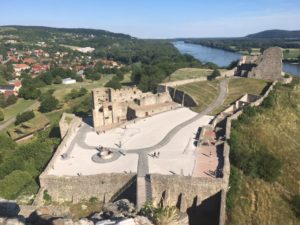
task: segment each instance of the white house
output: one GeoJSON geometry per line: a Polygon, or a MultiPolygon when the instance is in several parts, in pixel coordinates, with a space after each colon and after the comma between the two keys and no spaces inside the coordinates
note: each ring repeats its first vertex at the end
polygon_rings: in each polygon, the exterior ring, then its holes
{"type": "Polygon", "coordinates": [[[76,80],[74,79],[68,78],[66,78],[62,80],[62,84],[71,84],[76,83],[76,80]]]}

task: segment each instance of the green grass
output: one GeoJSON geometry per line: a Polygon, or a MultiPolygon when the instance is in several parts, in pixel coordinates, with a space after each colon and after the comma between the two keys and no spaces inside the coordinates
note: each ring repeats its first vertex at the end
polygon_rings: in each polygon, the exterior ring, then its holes
{"type": "Polygon", "coordinates": [[[298,57],[299,55],[300,57],[300,49],[284,49],[283,51],[284,59],[297,59],[298,57]]]}
{"type": "Polygon", "coordinates": [[[54,125],[58,124],[60,120],[63,113],[63,110],[55,110],[57,111],[50,112],[45,114],[48,119],[49,119],[51,125],[54,125]]]}
{"type": "Polygon", "coordinates": [[[170,82],[168,81],[173,81],[189,79],[195,78],[206,77],[212,73],[212,70],[210,69],[191,68],[182,68],[177,70],[168,77],[165,81],[170,82]]]}
{"type": "Polygon", "coordinates": [[[61,84],[55,84],[44,87],[40,90],[44,93],[48,90],[53,89],[55,90],[53,95],[60,101],[63,101],[65,96],[69,93],[70,93],[72,89],[79,89],[82,87],[86,88],[89,92],[90,91],[95,88],[102,87],[111,79],[113,75],[105,75],[103,78],[97,81],[86,80],[83,82],[78,82],[74,84],[67,84],[69,85],[61,84]]]}
{"type": "Polygon", "coordinates": [[[268,83],[266,81],[258,79],[246,78],[241,78],[237,79],[231,79],[229,80],[227,97],[221,107],[220,107],[213,112],[213,114],[217,114],[219,113],[228,107],[235,101],[247,93],[249,94],[260,95],[261,93],[268,83]]]}
{"type": "Polygon", "coordinates": [[[34,106],[33,104],[37,102],[33,100],[30,100],[18,99],[18,101],[13,105],[7,107],[3,109],[5,117],[5,119],[2,123],[17,115],[17,114],[22,112],[26,110],[28,107],[33,106],[34,106]]]}
{"type": "Polygon", "coordinates": [[[124,78],[121,82],[121,84],[125,86],[131,83],[132,81],[131,80],[131,76],[132,72],[127,72],[129,73],[124,74],[124,78]]]}
{"type": "Polygon", "coordinates": [[[26,122],[8,129],[8,132],[11,138],[14,140],[23,136],[25,136],[31,133],[35,132],[40,129],[44,128],[49,122],[48,118],[44,115],[38,112],[35,112],[35,117],[26,122]],[[20,131],[22,132],[21,134],[16,131],[20,131]],[[25,125],[26,127],[23,126],[25,125]]]}
{"type": "MultiPolygon", "coordinates": [[[[300,156],[299,152],[300,146],[300,141],[299,137],[300,129],[300,124],[299,120],[300,116],[300,80],[295,77],[292,85],[277,85],[275,92],[275,98],[271,108],[263,108],[247,123],[240,121],[236,124],[233,131],[239,134],[239,137],[244,145],[248,145],[253,140],[265,146],[269,152],[278,158],[282,163],[281,173],[277,181],[273,183],[269,183],[257,178],[254,179],[245,175],[241,174],[241,184],[237,193],[237,197],[234,203],[235,207],[231,211],[229,216],[230,220],[228,224],[232,225],[255,224],[299,224],[299,221],[294,214],[290,204],[291,199],[294,195],[299,194],[300,160],[300,156]]],[[[244,151],[250,148],[245,146],[244,151]]]]}
{"type": "Polygon", "coordinates": [[[177,87],[179,88],[177,89],[184,91],[194,98],[197,101],[198,105],[197,107],[192,107],[192,110],[196,112],[200,112],[203,110],[216,99],[219,93],[219,82],[220,81],[216,80],[215,81],[211,81],[197,82],[177,87]]]}

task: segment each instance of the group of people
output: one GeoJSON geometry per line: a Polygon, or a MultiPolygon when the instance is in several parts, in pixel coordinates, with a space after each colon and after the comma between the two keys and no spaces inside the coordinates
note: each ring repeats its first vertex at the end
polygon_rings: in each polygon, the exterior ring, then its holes
{"type": "Polygon", "coordinates": [[[160,152],[155,152],[151,155],[152,157],[153,158],[159,158],[160,154],[160,152]]]}

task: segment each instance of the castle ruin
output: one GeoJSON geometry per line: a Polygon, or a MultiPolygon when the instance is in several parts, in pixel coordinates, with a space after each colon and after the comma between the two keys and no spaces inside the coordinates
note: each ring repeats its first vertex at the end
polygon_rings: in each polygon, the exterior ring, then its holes
{"type": "Polygon", "coordinates": [[[169,93],[165,92],[154,94],[150,92],[144,93],[136,87],[130,88],[124,88],[117,90],[110,88],[100,88],[92,90],[94,107],[93,112],[93,118],[94,130],[99,131],[104,130],[115,127],[129,120],[132,120],[136,118],[141,118],[149,116],[166,111],[179,107],[179,104],[173,102],[171,97],[169,93]]]}
{"type": "Polygon", "coordinates": [[[262,55],[254,56],[242,56],[237,68],[237,74],[242,77],[254,78],[267,80],[269,81],[273,81],[278,80],[282,78],[282,62],[283,56],[282,49],[278,47],[272,47],[265,50],[262,55]]]}

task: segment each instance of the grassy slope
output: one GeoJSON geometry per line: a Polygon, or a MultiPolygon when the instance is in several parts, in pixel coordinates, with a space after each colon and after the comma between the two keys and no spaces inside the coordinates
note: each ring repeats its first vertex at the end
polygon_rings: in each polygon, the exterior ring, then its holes
{"type": "Polygon", "coordinates": [[[35,101],[33,100],[29,100],[19,99],[16,104],[12,105],[7,107],[3,109],[5,116],[5,121],[2,122],[2,123],[11,118],[15,116],[19,113],[22,112],[35,103],[35,101]]]}
{"type": "Polygon", "coordinates": [[[219,86],[219,81],[215,80],[216,81],[212,81],[198,82],[189,84],[181,86],[178,87],[179,90],[182,90],[186,92],[190,95],[194,97],[194,98],[198,103],[199,104],[197,107],[193,107],[192,110],[197,112],[201,112],[203,110],[211,103],[216,99],[219,93],[219,89],[218,84],[219,86]]]}
{"type": "Polygon", "coordinates": [[[173,73],[167,78],[166,77],[166,81],[174,81],[188,79],[197,78],[205,76],[205,77],[211,74],[212,72],[212,70],[211,69],[207,69],[191,68],[182,68],[180,69],[179,69],[173,73]]]}
{"type": "Polygon", "coordinates": [[[242,96],[247,93],[250,94],[260,95],[262,91],[266,86],[267,82],[263,80],[246,78],[242,78],[238,79],[233,79],[229,80],[228,93],[223,105],[214,111],[214,115],[222,111],[226,108],[232,103],[242,96]]]}
{"type": "MultiPolygon", "coordinates": [[[[254,94],[259,95],[265,87],[267,83],[266,81],[255,79],[250,79],[242,78],[240,79],[231,79],[229,82],[228,91],[228,95],[223,105],[214,111],[213,114],[217,114],[223,110],[236,100],[246,93],[254,94]]],[[[206,108],[209,104],[213,102],[214,99],[216,99],[219,93],[218,88],[218,81],[207,81],[203,82],[198,82],[184,85],[177,88],[186,92],[195,98],[195,99],[200,105],[191,109],[195,111],[199,112],[206,108]]]]}
{"type": "Polygon", "coordinates": [[[267,108],[253,118],[252,122],[248,124],[243,124],[239,123],[237,130],[246,143],[248,139],[254,139],[265,145],[270,152],[282,161],[283,166],[280,176],[276,182],[272,183],[268,183],[259,179],[255,179],[242,175],[242,181],[238,193],[238,197],[235,202],[235,207],[231,214],[231,220],[230,224],[240,225],[245,224],[268,224],[272,225],[293,224],[299,224],[299,220],[297,220],[290,208],[289,201],[292,195],[299,194],[300,160],[300,140],[299,136],[300,130],[300,83],[298,78],[296,83],[293,87],[280,85],[276,89],[276,100],[275,105],[271,108],[267,108]]]}

